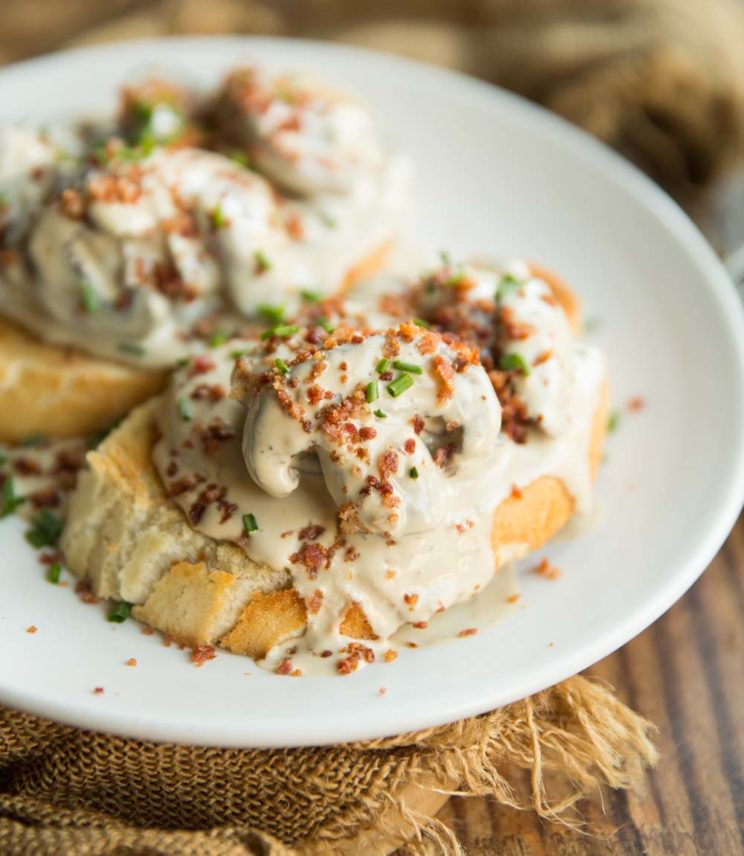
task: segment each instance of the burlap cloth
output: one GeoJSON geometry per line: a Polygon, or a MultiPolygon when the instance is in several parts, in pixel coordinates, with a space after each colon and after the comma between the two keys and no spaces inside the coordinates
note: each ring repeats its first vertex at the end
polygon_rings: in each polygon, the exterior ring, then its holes
{"type": "MultiPolygon", "coordinates": [[[[449,794],[488,795],[508,807],[532,809],[547,818],[575,823],[575,801],[598,793],[600,786],[635,787],[643,766],[656,763],[650,724],[619,702],[608,688],[577,676],[534,697],[465,722],[390,739],[329,748],[270,751],[205,749],[120,739],[69,728],[9,710],[0,710],[0,854],[314,854],[384,854],[409,841],[408,848],[458,852],[457,841],[433,816],[449,794]]],[[[5,0],[0,59],[7,60],[72,43],[183,33],[250,32],[332,38],[395,51],[459,68],[505,85],[567,116],[628,155],[675,191],[703,184],[740,150],[744,127],[744,12],[738,0],[287,0],[281,4],[251,0],[119,0],[101,5],[99,1],[5,0]]]]}

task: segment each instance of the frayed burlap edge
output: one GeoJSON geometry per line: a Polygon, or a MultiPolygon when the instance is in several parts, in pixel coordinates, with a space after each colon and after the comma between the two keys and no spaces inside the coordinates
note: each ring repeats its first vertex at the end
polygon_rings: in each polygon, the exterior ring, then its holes
{"type": "MultiPolygon", "coordinates": [[[[654,726],[618,700],[607,685],[578,675],[541,693],[485,715],[420,732],[344,746],[346,762],[351,751],[352,764],[371,772],[362,784],[356,779],[351,800],[338,801],[347,807],[298,840],[283,842],[264,830],[233,823],[201,829],[141,828],[101,812],[53,801],[53,784],[46,798],[25,792],[8,793],[6,767],[0,767],[0,852],[9,856],[68,853],[85,854],[217,854],[221,856],[332,856],[355,853],[385,855],[406,842],[413,852],[426,847],[454,856],[462,852],[452,832],[434,817],[449,795],[487,796],[512,809],[531,810],[547,820],[579,827],[578,800],[599,795],[601,787],[634,788],[640,783],[644,766],[654,766],[658,754],[652,741],[654,726]],[[529,788],[521,788],[519,770],[528,770],[529,788]]],[[[237,750],[206,750],[195,747],[160,747],[177,754],[196,752],[201,764],[205,751],[213,765],[224,751],[223,763],[229,763],[237,750]]],[[[289,770],[298,767],[309,752],[317,765],[318,749],[288,750],[279,757],[289,770]]],[[[277,812],[302,811],[303,793],[287,791],[277,812]]],[[[278,776],[277,755],[267,755],[266,776],[278,776]]],[[[64,727],[38,721],[51,734],[64,727]]],[[[300,786],[313,793],[313,781],[300,786]]],[[[327,748],[330,758],[337,747],[327,748]]]]}

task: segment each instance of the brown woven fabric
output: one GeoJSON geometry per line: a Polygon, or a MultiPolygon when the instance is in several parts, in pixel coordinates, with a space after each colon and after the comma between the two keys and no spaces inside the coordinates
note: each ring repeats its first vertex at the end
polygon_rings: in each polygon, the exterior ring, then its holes
{"type": "Polygon", "coordinates": [[[430,815],[450,791],[468,795],[490,795],[504,805],[531,809],[548,818],[572,821],[571,808],[578,799],[597,793],[601,784],[625,788],[638,784],[642,766],[655,764],[656,752],[650,739],[652,726],[617,700],[608,688],[577,676],[534,697],[480,717],[414,734],[343,746],[286,750],[214,749],[128,740],[62,726],[8,709],[0,710],[0,853],[9,856],[33,854],[270,854],[276,856],[295,854],[387,853],[409,838],[430,838],[440,851],[457,852],[457,843],[430,815]],[[520,787],[519,769],[529,771],[529,788],[520,787]]]}

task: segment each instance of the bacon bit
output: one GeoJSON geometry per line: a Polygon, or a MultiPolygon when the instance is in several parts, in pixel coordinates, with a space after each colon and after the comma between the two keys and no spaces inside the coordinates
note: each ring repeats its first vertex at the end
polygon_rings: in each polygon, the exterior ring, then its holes
{"type": "Polygon", "coordinates": [[[420,338],[417,344],[418,349],[420,354],[425,356],[429,354],[434,353],[441,338],[435,333],[427,330],[420,338]]]}
{"type": "Polygon", "coordinates": [[[214,646],[206,644],[200,644],[193,648],[191,652],[191,661],[199,668],[209,661],[216,658],[216,654],[214,646]]]}
{"type": "Polygon", "coordinates": [[[193,400],[201,400],[215,402],[222,400],[226,396],[226,392],[223,386],[219,384],[206,384],[202,383],[197,385],[191,393],[190,398],[193,400]]]}
{"type": "Polygon", "coordinates": [[[519,593],[517,593],[512,595],[507,598],[507,602],[513,604],[518,602],[521,596],[519,593]]]}
{"type": "Polygon", "coordinates": [[[425,426],[424,419],[418,414],[413,417],[412,422],[413,429],[416,435],[420,435],[423,430],[425,426]]]}
{"type": "Polygon", "coordinates": [[[322,658],[326,658],[331,657],[333,652],[330,650],[326,649],[322,651],[321,651],[319,655],[322,658]]]}
{"type": "Polygon", "coordinates": [[[195,356],[192,360],[189,367],[188,377],[192,378],[200,374],[207,373],[215,368],[215,363],[209,356],[200,354],[195,356]]]}
{"type": "Polygon", "coordinates": [[[414,453],[416,448],[416,443],[415,439],[411,438],[405,442],[404,447],[405,452],[410,455],[414,453]]]}
{"type": "Polygon", "coordinates": [[[410,609],[413,609],[419,600],[419,594],[415,593],[406,593],[403,597],[404,602],[408,605],[410,609]]]}
{"type": "Polygon", "coordinates": [[[316,589],[310,598],[308,598],[306,602],[307,606],[307,611],[311,614],[316,614],[320,611],[324,597],[323,591],[316,589]]]}
{"type": "Polygon", "coordinates": [[[18,259],[18,254],[12,250],[6,249],[2,249],[0,252],[0,263],[5,267],[9,267],[13,265],[18,259]]]}
{"type": "Polygon", "coordinates": [[[317,571],[326,563],[328,556],[328,551],[321,544],[315,543],[304,543],[299,552],[295,553],[290,556],[290,562],[294,564],[298,563],[303,565],[307,568],[309,576],[313,578],[317,575],[317,571]]]}
{"type": "Polygon", "coordinates": [[[40,554],[39,558],[39,562],[43,565],[47,566],[55,563],[61,561],[61,553],[57,552],[47,553],[49,552],[45,552],[40,554]]]}
{"type": "Polygon", "coordinates": [[[421,621],[413,623],[413,627],[417,629],[426,629],[428,626],[428,621],[421,621]]]}
{"type": "Polygon", "coordinates": [[[38,628],[34,625],[32,625],[26,628],[26,632],[29,634],[35,634],[38,630],[38,628]]]}
{"type": "Polygon", "coordinates": [[[193,526],[197,526],[207,509],[206,505],[202,502],[196,501],[188,508],[188,516],[189,520],[193,526]]]}
{"type": "Polygon", "coordinates": [[[398,456],[395,451],[388,449],[379,456],[378,461],[378,471],[381,479],[386,481],[390,475],[394,474],[397,471],[399,462],[398,456]]]}
{"type": "Polygon", "coordinates": [[[479,628],[472,627],[466,628],[458,632],[458,637],[462,638],[475,635],[479,632],[478,629],[479,628]]]}
{"type": "Polygon", "coordinates": [[[377,430],[372,427],[362,427],[359,431],[359,435],[361,440],[369,440],[374,439],[377,435],[377,430]]]}
{"type": "Polygon", "coordinates": [[[295,212],[289,212],[285,218],[285,226],[288,236],[294,240],[301,240],[304,236],[304,225],[299,214],[295,212]]]}
{"type": "Polygon", "coordinates": [[[645,408],[646,402],[643,396],[638,395],[631,398],[627,401],[626,407],[629,412],[639,412],[645,408]]]}
{"type": "Polygon", "coordinates": [[[345,675],[350,674],[358,668],[358,659],[355,660],[347,657],[338,661],[337,666],[337,670],[340,674],[345,675]]]}
{"type": "Polygon", "coordinates": [[[534,569],[536,573],[548,579],[552,580],[557,579],[561,576],[561,572],[558,568],[551,565],[547,559],[548,558],[543,557],[534,569]]]}
{"type": "Polygon", "coordinates": [[[434,358],[435,376],[438,387],[437,400],[440,405],[444,404],[453,396],[454,390],[454,382],[455,372],[453,368],[447,360],[439,354],[434,358]]]}
{"type": "Polygon", "coordinates": [[[544,351],[537,355],[532,364],[532,365],[536,367],[544,363],[548,360],[553,356],[553,351],[550,349],[544,351]]]}
{"type": "Polygon", "coordinates": [[[83,603],[90,604],[95,604],[99,602],[99,598],[95,596],[92,592],[89,582],[85,581],[79,581],[75,587],[75,592],[83,603]]]}
{"type": "Polygon", "coordinates": [[[454,444],[446,444],[436,449],[433,459],[435,464],[441,468],[445,468],[449,462],[454,452],[454,444]]]}
{"type": "Polygon", "coordinates": [[[418,644],[413,642],[412,642],[408,641],[410,642],[406,642],[406,647],[411,648],[418,648],[418,644]]]}
{"type": "Polygon", "coordinates": [[[325,527],[315,524],[311,524],[300,530],[298,534],[298,540],[303,541],[309,540],[312,541],[317,540],[325,531],[325,527]]]}
{"type": "Polygon", "coordinates": [[[389,569],[385,571],[385,578],[389,580],[391,580],[397,576],[396,571],[389,569]]]}
{"type": "Polygon", "coordinates": [[[173,640],[171,635],[169,634],[164,634],[163,639],[163,643],[164,647],[170,648],[172,646],[173,640]]]}
{"type": "Polygon", "coordinates": [[[389,663],[395,661],[398,657],[398,652],[393,649],[387,649],[383,655],[383,659],[385,663],[389,663]]]}
{"type": "Polygon", "coordinates": [[[149,636],[153,635],[155,631],[152,627],[147,626],[142,628],[141,633],[144,635],[149,636]]]}
{"type": "Polygon", "coordinates": [[[85,210],[85,206],[83,198],[80,192],[73,188],[67,188],[60,194],[60,209],[64,216],[73,219],[80,220],[84,216],[85,210]]]}
{"type": "Polygon", "coordinates": [[[135,658],[130,658],[126,660],[125,665],[129,667],[136,667],[137,665],[137,659],[135,658]]]}
{"type": "Polygon", "coordinates": [[[523,495],[522,490],[515,484],[513,484],[511,490],[511,498],[517,500],[521,499],[523,495]]]}
{"type": "Polygon", "coordinates": [[[93,688],[92,693],[95,695],[99,695],[104,693],[104,688],[101,686],[97,686],[93,688]]]}
{"type": "Polygon", "coordinates": [[[386,694],[387,690],[387,688],[383,686],[378,689],[378,693],[380,696],[384,696],[386,694]]]}
{"type": "Polygon", "coordinates": [[[509,306],[502,306],[499,314],[501,329],[507,339],[514,340],[523,340],[529,337],[533,333],[535,328],[531,325],[527,323],[518,321],[514,316],[514,311],[509,306]]]}

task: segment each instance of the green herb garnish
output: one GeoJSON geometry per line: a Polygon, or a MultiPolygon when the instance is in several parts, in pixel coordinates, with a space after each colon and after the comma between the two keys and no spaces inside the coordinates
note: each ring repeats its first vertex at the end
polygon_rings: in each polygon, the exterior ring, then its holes
{"type": "Polygon", "coordinates": [[[417,319],[413,319],[413,324],[417,326],[425,329],[429,329],[430,328],[430,324],[424,320],[416,318],[417,319]]]}
{"type": "Polygon", "coordinates": [[[506,371],[518,371],[525,376],[530,375],[530,368],[520,354],[516,353],[509,353],[501,356],[499,362],[500,369],[506,371]]]}
{"type": "Polygon", "coordinates": [[[15,492],[14,478],[10,477],[4,481],[0,495],[0,519],[12,514],[18,507],[26,501],[25,498],[17,496],[15,492]]]}
{"type": "Polygon", "coordinates": [[[225,330],[219,329],[212,333],[208,341],[208,346],[213,349],[223,345],[230,339],[228,334],[225,330]]]}
{"type": "Polygon", "coordinates": [[[321,294],[315,291],[309,290],[302,290],[300,293],[303,300],[309,303],[316,303],[320,302],[322,298],[321,294]]]}
{"type": "Polygon", "coordinates": [[[324,329],[327,333],[332,334],[335,328],[331,323],[327,317],[321,317],[316,321],[316,325],[324,329]]]}
{"type": "Polygon", "coordinates": [[[129,342],[122,342],[118,344],[118,350],[123,353],[133,356],[141,357],[146,354],[146,349],[141,345],[129,342]]]}
{"type": "Polygon", "coordinates": [[[289,368],[285,361],[278,357],[274,361],[274,366],[279,370],[281,374],[285,374],[289,372],[289,368]]]}
{"type": "Polygon", "coordinates": [[[26,437],[21,441],[20,445],[25,448],[30,448],[37,447],[44,444],[47,439],[45,435],[41,434],[34,434],[26,437]]]}
{"type": "Polygon", "coordinates": [[[395,360],[393,363],[393,367],[398,370],[401,371],[419,375],[423,373],[423,370],[421,366],[403,361],[395,360]]]}
{"type": "Polygon", "coordinates": [[[335,228],[337,225],[337,220],[331,215],[327,211],[320,210],[318,212],[318,216],[322,223],[328,228],[335,228]]]}
{"type": "Polygon", "coordinates": [[[61,575],[61,565],[56,562],[49,566],[47,570],[46,577],[47,581],[55,585],[59,583],[61,575]]]}
{"type": "Polygon", "coordinates": [[[366,387],[366,403],[372,403],[378,399],[379,395],[379,385],[377,380],[373,380],[368,383],[366,387]]]}
{"type": "Polygon", "coordinates": [[[450,267],[452,263],[450,253],[447,251],[440,251],[439,255],[441,262],[443,266],[450,267]]]}
{"type": "Polygon", "coordinates": [[[270,261],[263,251],[259,250],[255,250],[254,256],[257,274],[261,274],[271,269],[272,265],[270,261]]]}
{"type": "Polygon", "coordinates": [[[374,415],[379,418],[383,418],[381,419],[387,418],[387,414],[378,408],[377,410],[373,411],[374,415]]]}
{"type": "Polygon", "coordinates": [[[416,467],[415,466],[410,468],[409,473],[409,477],[412,479],[416,479],[419,477],[419,473],[416,467]]]}
{"type": "Polygon", "coordinates": [[[48,509],[42,508],[32,519],[32,528],[26,532],[26,539],[34,548],[51,547],[56,546],[63,529],[63,521],[56,515],[48,509]]]}
{"type": "Polygon", "coordinates": [[[413,377],[409,374],[402,374],[387,385],[387,389],[390,395],[397,398],[399,396],[413,385],[414,381],[413,377]]]}
{"type": "Polygon", "coordinates": [[[82,307],[85,313],[91,315],[96,314],[100,308],[100,299],[97,292],[94,289],[89,282],[83,282],[80,287],[82,307]]]}
{"type": "Polygon", "coordinates": [[[242,516],[243,527],[246,534],[250,535],[249,534],[258,530],[258,525],[255,517],[251,512],[242,516]]]}
{"type": "Polygon", "coordinates": [[[247,153],[242,150],[233,150],[229,155],[230,160],[243,167],[248,168],[250,164],[250,160],[247,153]]]}
{"type": "Polygon", "coordinates": [[[216,230],[223,228],[227,225],[228,221],[225,216],[219,203],[215,208],[212,213],[212,222],[213,226],[216,230]]]}
{"type": "Polygon", "coordinates": [[[239,359],[247,354],[249,350],[234,350],[229,353],[230,357],[234,360],[239,359]]]}
{"type": "Polygon", "coordinates": [[[261,333],[261,340],[266,340],[273,337],[282,338],[288,338],[290,337],[299,331],[299,327],[295,325],[276,325],[261,333]]]}
{"type": "Polygon", "coordinates": [[[375,369],[377,373],[382,374],[387,370],[390,365],[390,360],[386,358],[382,358],[377,364],[375,369]]]}
{"type": "Polygon", "coordinates": [[[271,324],[276,325],[281,323],[285,314],[285,307],[278,305],[260,305],[258,309],[259,314],[271,324]]]}
{"type": "Polygon", "coordinates": [[[523,283],[521,281],[511,274],[504,274],[500,280],[496,288],[495,299],[499,300],[506,296],[509,290],[520,287],[523,283]]]}
{"type": "Polygon", "coordinates": [[[181,417],[182,421],[190,421],[193,417],[193,410],[190,400],[181,397],[178,401],[178,410],[181,417]]]}
{"type": "Polygon", "coordinates": [[[621,416],[619,411],[613,411],[609,416],[607,429],[610,433],[615,431],[618,427],[620,422],[621,416]]]}
{"type": "Polygon", "coordinates": [[[124,623],[130,615],[132,607],[130,603],[123,601],[119,601],[112,603],[108,613],[108,621],[114,623],[124,623]]]}
{"type": "Polygon", "coordinates": [[[8,460],[7,456],[5,454],[1,449],[0,451],[0,466],[2,466],[6,464],[8,460]]]}

